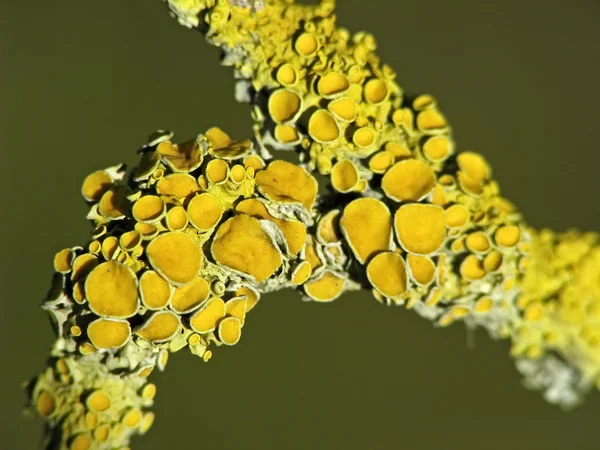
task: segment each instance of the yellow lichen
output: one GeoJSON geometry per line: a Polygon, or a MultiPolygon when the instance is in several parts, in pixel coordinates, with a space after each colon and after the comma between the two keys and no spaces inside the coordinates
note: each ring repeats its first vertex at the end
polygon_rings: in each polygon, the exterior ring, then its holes
{"type": "Polygon", "coordinates": [[[374,154],[369,161],[369,169],[373,172],[379,174],[385,173],[393,164],[395,158],[393,153],[384,149],[383,151],[374,154]]]}
{"type": "Polygon", "coordinates": [[[312,272],[312,268],[310,263],[306,261],[302,261],[294,270],[291,280],[294,285],[300,285],[304,283],[310,276],[312,272]]]}
{"type": "Polygon", "coordinates": [[[297,78],[297,74],[295,68],[290,64],[286,63],[279,67],[276,77],[279,82],[284,85],[292,85],[296,82],[297,78]]]}
{"type": "Polygon", "coordinates": [[[469,179],[479,183],[486,181],[490,175],[490,170],[489,165],[481,155],[473,152],[462,152],[457,157],[457,162],[460,169],[469,179]]]}
{"type": "Polygon", "coordinates": [[[445,223],[446,219],[444,210],[436,205],[416,204],[407,204],[401,206],[396,212],[394,218],[394,225],[398,241],[405,250],[412,253],[423,255],[431,254],[437,251],[441,246],[445,238],[445,223]]]}
{"type": "Polygon", "coordinates": [[[108,319],[104,319],[100,318],[90,323],[87,329],[87,334],[92,344],[97,348],[108,349],[119,348],[126,344],[131,335],[131,329],[129,324],[126,320],[108,319]]]}
{"type": "Polygon", "coordinates": [[[431,258],[410,254],[407,257],[407,261],[412,277],[418,285],[428,285],[434,280],[436,267],[431,258]]]}
{"type": "Polygon", "coordinates": [[[172,231],[180,231],[186,228],[188,221],[188,216],[186,210],[181,206],[175,206],[169,210],[166,216],[166,222],[167,228],[172,231]]]}
{"type": "Polygon", "coordinates": [[[94,439],[99,442],[106,442],[108,439],[110,435],[110,426],[106,424],[100,426],[94,430],[94,439]]]}
{"type": "Polygon", "coordinates": [[[203,255],[200,249],[190,236],[182,232],[166,232],[153,239],[146,249],[146,254],[151,265],[159,274],[176,286],[184,285],[190,282],[195,278],[201,267],[203,260],[203,255]]]}
{"type": "Polygon", "coordinates": [[[477,301],[477,302],[474,307],[474,311],[478,313],[484,313],[490,310],[493,306],[493,302],[491,298],[486,296],[481,298],[477,301]]]}
{"type": "Polygon", "coordinates": [[[242,327],[240,319],[236,317],[226,317],[225,319],[221,320],[218,326],[218,334],[221,342],[227,345],[235,345],[239,340],[241,336],[241,327],[242,327]]]}
{"type": "Polygon", "coordinates": [[[155,417],[149,412],[157,387],[145,379],[155,367],[164,371],[170,353],[185,347],[207,362],[216,346],[237,344],[248,313],[264,293],[292,286],[319,302],[332,301],[348,289],[368,288],[380,303],[404,305],[444,327],[460,320],[487,328],[492,335],[511,338],[511,351],[529,383],[542,381],[553,400],[569,406],[593,385],[600,385],[600,252],[597,234],[537,232],[528,228],[512,204],[501,197],[486,160],[474,152],[456,152],[450,126],[432,95],[405,98],[392,70],[375,55],[376,43],[369,33],[351,34],[335,24],[332,1],[325,0],[317,6],[295,5],[293,1],[274,0],[246,7],[220,0],[167,0],[182,22],[205,29],[209,41],[220,46],[237,72],[236,95],[252,102],[253,140],[235,141],[217,127],[179,145],[172,141],[173,133],[158,130],[141,149],[140,166],[127,174],[121,165],[92,173],[81,186],[94,229],[85,246],[64,249],[55,256],[55,277],[44,308],[50,312],[59,337],[53,349],[49,368],[31,384],[30,408],[49,420],[52,438],[60,448],[125,448],[132,433],[145,434],[155,417]],[[298,151],[302,165],[270,158],[269,150],[298,151]],[[330,177],[331,185],[320,191],[311,170],[330,177]],[[557,372],[572,378],[556,384],[557,372]]]}
{"type": "Polygon", "coordinates": [[[418,96],[413,102],[412,108],[419,111],[433,107],[435,107],[437,102],[434,97],[428,94],[424,94],[418,96]]]}
{"type": "Polygon", "coordinates": [[[280,160],[277,160],[270,163],[266,169],[259,171],[256,175],[256,181],[259,188],[264,195],[269,199],[277,202],[290,203],[301,203],[308,209],[312,208],[316,198],[317,192],[317,182],[305,169],[289,162],[280,160]]]}
{"type": "Polygon", "coordinates": [[[333,166],[331,174],[331,181],[333,188],[339,192],[344,193],[351,191],[355,188],[359,180],[359,175],[356,167],[352,161],[344,159],[338,162],[333,166]]]}
{"type": "Polygon", "coordinates": [[[87,397],[86,401],[86,405],[91,411],[98,412],[102,412],[110,408],[111,404],[111,400],[109,396],[104,392],[100,390],[96,390],[87,397]]]}
{"type": "Polygon", "coordinates": [[[393,142],[389,142],[385,144],[385,150],[389,152],[393,155],[396,160],[401,160],[412,157],[411,151],[406,146],[393,142]]]}
{"type": "Polygon", "coordinates": [[[75,253],[71,248],[66,248],[57,253],[54,258],[54,268],[56,272],[63,273],[68,273],[71,271],[74,259],[75,259],[75,253]]]}
{"type": "Polygon", "coordinates": [[[281,230],[285,238],[290,254],[295,255],[301,250],[306,240],[307,232],[305,227],[301,222],[294,220],[278,219],[270,214],[263,203],[255,199],[248,199],[238,203],[235,209],[238,212],[243,213],[259,219],[266,219],[276,224],[281,230]]]}
{"type": "Polygon", "coordinates": [[[157,390],[156,384],[152,383],[148,383],[142,388],[142,392],[141,393],[143,397],[150,400],[154,398],[156,394],[157,390]]]}
{"type": "Polygon", "coordinates": [[[216,232],[211,248],[212,255],[218,263],[253,277],[258,282],[262,281],[269,277],[282,263],[281,255],[269,235],[261,226],[259,220],[244,214],[240,214],[229,219],[219,226],[216,232]]]}
{"type": "Polygon", "coordinates": [[[240,320],[241,326],[243,326],[247,310],[247,303],[248,305],[247,297],[242,296],[229,299],[226,303],[226,314],[235,317],[240,320]]]}
{"type": "Polygon", "coordinates": [[[328,104],[328,109],[335,117],[341,121],[346,122],[350,122],[354,120],[357,114],[356,105],[355,101],[349,98],[343,97],[333,101],[328,104]]]}
{"type": "Polygon", "coordinates": [[[233,183],[238,184],[242,183],[246,178],[246,170],[243,165],[237,164],[233,166],[232,166],[230,171],[229,176],[230,179],[233,183]]]}
{"type": "Polygon", "coordinates": [[[345,280],[339,276],[330,271],[325,271],[319,279],[312,281],[303,285],[306,293],[314,300],[320,302],[327,302],[332,301],[339,297],[343,291],[345,280]]]}
{"type": "Polygon", "coordinates": [[[152,412],[147,412],[144,416],[140,425],[138,429],[140,434],[145,434],[153,424],[155,418],[155,414],[152,412]]]}
{"type": "Polygon", "coordinates": [[[100,264],[94,268],[88,276],[85,282],[85,293],[90,309],[98,315],[111,317],[122,318],[130,317],[136,313],[138,306],[138,281],[136,275],[130,268],[123,264],[113,261],[109,261],[100,264]]]}
{"type": "Polygon", "coordinates": [[[44,417],[50,416],[54,412],[56,405],[54,397],[47,392],[43,391],[39,395],[38,400],[37,398],[36,408],[39,414],[44,417]]]}
{"type": "Polygon", "coordinates": [[[309,134],[315,141],[325,143],[332,142],[340,136],[340,131],[337,123],[330,113],[327,110],[321,109],[314,112],[309,119],[308,130],[309,134]]]}
{"type": "Polygon", "coordinates": [[[158,145],[156,150],[157,154],[161,156],[162,160],[176,172],[181,172],[188,173],[199,167],[203,160],[203,157],[201,149],[196,140],[193,140],[180,145],[174,144],[167,140],[162,142],[158,145]]]}
{"type": "Polygon", "coordinates": [[[187,213],[191,224],[200,231],[207,231],[213,228],[220,220],[223,214],[223,210],[219,201],[212,195],[208,193],[202,193],[192,198],[187,207],[187,213]]]}
{"type": "Polygon", "coordinates": [[[388,209],[384,203],[379,200],[368,198],[362,198],[351,201],[344,209],[340,221],[340,227],[344,236],[358,261],[363,264],[376,252],[389,249],[391,241],[392,227],[392,218],[388,209]]]}
{"type": "Polygon", "coordinates": [[[247,286],[241,286],[235,292],[236,296],[246,297],[246,312],[250,311],[257,303],[259,299],[259,293],[255,290],[247,286]]]}
{"type": "Polygon", "coordinates": [[[142,412],[137,408],[131,408],[126,414],[123,418],[123,422],[127,427],[132,428],[136,428],[140,423],[142,419],[142,412]]]}
{"type": "Polygon", "coordinates": [[[83,433],[77,435],[72,441],[69,447],[70,450],[88,450],[91,448],[93,441],[92,437],[87,433],[83,433]]]}
{"type": "Polygon", "coordinates": [[[221,129],[217,127],[213,127],[208,130],[204,133],[204,136],[212,146],[216,150],[227,148],[232,142],[230,136],[221,129]]]}
{"type": "Polygon", "coordinates": [[[441,161],[445,159],[452,153],[453,149],[452,143],[448,137],[444,136],[435,136],[430,138],[423,144],[423,153],[429,160],[434,162],[441,161]]]}
{"type": "Polygon", "coordinates": [[[134,332],[143,338],[152,342],[163,342],[172,338],[179,330],[181,326],[181,322],[178,315],[168,311],[159,311],[152,314],[148,320],[139,328],[134,332]]]}
{"type": "Polygon", "coordinates": [[[340,214],[339,210],[332,210],[323,216],[319,221],[316,234],[317,238],[322,242],[326,244],[330,244],[339,242],[341,238],[338,231],[339,225],[339,218],[340,214]]]}
{"type": "Polygon", "coordinates": [[[341,94],[345,92],[351,86],[346,76],[340,73],[330,72],[320,78],[317,84],[317,92],[325,98],[330,98],[341,94]]]}
{"type": "Polygon", "coordinates": [[[119,247],[119,239],[114,236],[107,236],[103,241],[101,245],[101,252],[104,259],[108,260],[112,259],[116,252],[119,247]]]}
{"type": "Polygon", "coordinates": [[[506,247],[512,247],[516,245],[519,241],[520,237],[520,230],[518,226],[512,225],[506,225],[508,226],[503,226],[496,230],[494,237],[495,241],[499,246],[506,247]]]}
{"type": "Polygon", "coordinates": [[[264,168],[266,165],[264,161],[260,156],[256,155],[249,155],[244,159],[244,163],[245,167],[249,168],[253,168],[255,172],[260,170],[264,168]]]}
{"type": "Polygon", "coordinates": [[[176,288],[171,301],[171,306],[173,310],[180,314],[191,312],[207,300],[210,292],[210,287],[208,282],[204,279],[200,277],[196,277],[193,281],[182,287],[176,288]]]}
{"type": "Polygon", "coordinates": [[[487,252],[490,248],[490,243],[488,238],[485,233],[478,231],[469,234],[466,238],[465,244],[467,248],[473,252],[482,253],[487,252]]]}
{"type": "Polygon", "coordinates": [[[321,258],[316,251],[315,242],[312,236],[308,234],[307,239],[305,246],[304,256],[306,260],[311,266],[313,270],[315,270],[323,265],[321,258]]]}
{"type": "Polygon", "coordinates": [[[434,109],[429,109],[421,112],[417,115],[416,120],[417,128],[422,132],[426,134],[432,134],[437,132],[444,131],[447,127],[447,123],[445,119],[442,114],[438,111],[434,109]]]}
{"type": "Polygon", "coordinates": [[[417,201],[429,194],[434,187],[435,183],[435,177],[431,168],[426,164],[420,161],[412,159],[407,159],[394,164],[390,169],[386,171],[381,183],[383,190],[388,197],[397,201],[417,201]]]}
{"type": "Polygon", "coordinates": [[[284,144],[295,144],[300,140],[300,136],[297,130],[294,126],[290,125],[282,125],[280,124],[276,126],[274,131],[276,140],[284,144]]]}
{"type": "Polygon", "coordinates": [[[162,309],[168,304],[173,292],[172,286],[156,272],[152,270],[148,270],[141,275],[139,279],[139,283],[140,297],[142,302],[147,308],[152,310],[157,309],[162,309]]]}
{"type": "MultiPolygon", "coordinates": [[[[137,250],[142,241],[140,233],[136,230],[131,230],[122,234],[119,239],[119,244],[122,249],[126,252],[134,252],[139,251],[140,255],[142,250],[137,250]]],[[[139,254],[136,255],[139,256],[139,254]]]]}
{"type": "Polygon", "coordinates": [[[294,46],[295,50],[302,56],[306,57],[311,56],[317,51],[318,47],[318,42],[315,36],[311,33],[305,32],[300,35],[296,40],[294,46]]]}
{"type": "Polygon", "coordinates": [[[156,190],[158,194],[173,197],[178,199],[185,198],[199,191],[200,189],[196,180],[191,175],[183,173],[173,173],[161,179],[157,184],[156,190]]]}
{"type": "Polygon", "coordinates": [[[302,101],[299,95],[293,91],[288,89],[282,89],[274,92],[269,98],[269,103],[268,107],[271,116],[276,123],[286,123],[295,120],[301,111],[302,101]]]}
{"type": "Polygon", "coordinates": [[[388,90],[386,84],[382,80],[376,79],[372,79],[365,84],[364,89],[364,94],[365,100],[369,103],[374,104],[378,104],[384,101],[388,94],[388,90]]]}
{"type": "Polygon", "coordinates": [[[75,282],[79,281],[87,275],[92,269],[98,265],[98,257],[89,253],[84,253],[78,256],[73,262],[73,268],[71,271],[71,280],[75,282]]]}
{"type": "Polygon", "coordinates": [[[109,220],[117,220],[125,217],[129,206],[126,197],[126,193],[124,189],[120,188],[112,188],[103,194],[98,204],[98,212],[104,217],[109,220]]]}
{"type": "Polygon", "coordinates": [[[229,166],[225,160],[219,159],[213,159],[207,164],[206,171],[206,177],[209,182],[217,184],[222,183],[226,181],[229,175],[229,166]]]}
{"type": "Polygon", "coordinates": [[[82,185],[81,192],[85,200],[90,201],[98,201],[107,190],[109,189],[113,182],[111,176],[105,170],[101,170],[92,173],[86,177],[82,185]]]}
{"type": "Polygon", "coordinates": [[[469,212],[467,208],[462,205],[457,204],[449,207],[446,211],[446,223],[448,227],[453,228],[460,228],[466,225],[469,220],[469,212]]]}
{"type": "Polygon", "coordinates": [[[133,206],[132,211],[133,217],[138,221],[144,223],[150,223],[161,219],[166,210],[166,206],[160,197],[153,195],[146,195],[137,200],[133,206]]]}
{"type": "Polygon", "coordinates": [[[382,252],[373,257],[367,266],[367,277],[372,286],[383,295],[387,297],[395,297],[404,293],[407,288],[407,276],[405,262],[400,254],[393,252],[382,252]]]}
{"type": "Polygon", "coordinates": [[[190,319],[190,325],[193,330],[199,333],[207,333],[215,330],[219,321],[226,315],[226,306],[223,300],[218,297],[213,297],[196,312],[192,316],[190,319]]]}
{"type": "Polygon", "coordinates": [[[487,274],[483,266],[483,261],[474,255],[468,255],[463,261],[460,266],[460,273],[462,277],[468,280],[477,280],[482,278],[487,274]]]}
{"type": "Polygon", "coordinates": [[[503,258],[502,254],[498,251],[494,250],[489,253],[489,254],[485,256],[483,263],[484,269],[489,272],[494,272],[498,270],[502,264],[503,258]]]}
{"type": "Polygon", "coordinates": [[[375,133],[372,128],[368,127],[362,127],[357,129],[354,133],[352,137],[352,142],[359,147],[363,147],[363,148],[371,146],[375,140],[375,133]]]}

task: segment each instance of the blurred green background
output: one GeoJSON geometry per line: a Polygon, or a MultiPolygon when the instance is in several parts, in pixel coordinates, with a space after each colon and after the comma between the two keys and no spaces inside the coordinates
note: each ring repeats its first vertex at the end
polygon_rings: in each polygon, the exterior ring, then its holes
{"type": "MultiPolygon", "coordinates": [[[[157,420],[147,436],[133,439],[133,449],[350,449],[599,449],[600,394],[592,393],[584,405],[569,414],[545,403],[540,395],[522,388],[505,342],[490,342],[483,332],[476,333],[474,349],[467,349],[467,333],[461,324],[441,331],[409,311],[381,306],[367,293],[347,295],[330,305],[304,304],[294,291],[266,296],[245,327],[243,339],[235,348],[218,350],[208,365],[184,351],[172,358],[166,372],[152,376],[159,387],[156,405],[157,420]]],[[[0,319],[1,449],[36,449],[41,422],[23,420],[20,384],[42,368],[53,337],[46,315],[38,308],[49,284],[52,257],[58,249],[84,242],[90,229],[85,219],[86,207],[78,192],[87,173],[120,162],[135,163],[135,151],[156,128],[172,129],[181,140],[217,124],[239,139],[250,135],[248,107],[234,102],[232,72],[218,65],[218,51],[207,46],[200,35],[177,25],[159,0],[43,1],[1,1],[0,12],[0,55],[1,255],[2,312],[0,319]]],[[[522,209],[532,226],[564,230],[571,226],[600,231],[598,120],[600,97],[600,5],[594,0],[469,0],[451,1],[338,0],[338,21],[352,31],[366,29],[376,34],[381,57],[397,70],[400,83],[408,93],[434,93],[453,126],[459,147],[481,151],[490,161],[506,195],[522,209]]]]}

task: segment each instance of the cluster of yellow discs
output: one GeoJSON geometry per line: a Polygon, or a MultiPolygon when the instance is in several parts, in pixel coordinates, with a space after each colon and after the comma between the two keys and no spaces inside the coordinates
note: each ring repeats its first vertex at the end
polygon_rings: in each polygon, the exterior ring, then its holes
{"type": "Polygon", "coordinates": [[[317,193],[317,182],[305,169],[284,161],[273,161],[269,165],[253,150],[251,141],[234,142],[220,129],[213,128],[194,140],[178,145],[171,142],[172,133],[158,132],[143,149],[140,165],[126,175],[117,166],[92,173],[83,181],[82,194],[91,205],[88,217],[96,225],[87,246],[62,249],[54,258],[55,282],[45,306],[55,320],[59,337],[53,354],[58,360],[30,385],[32,408],[50,420],[63,423],[59,440],[71,449],[111,448],[134,432],[144,433],[151,421],[138,404],[142,398],[151,401],[143,382],[154,367],[164,368],[169,353],[185,346],[207,362],[212,355],[209,345],[234,345],[239,341],[246,314],[255,306],[263,289],[277,287],[270,283],[276,272],[281,276],[280,285],[300,285],[312,275],[311,267],[303,259],[308,226],[312,224],[317,193]],[[111,402],[102,375],[125,393],[132,382],[139,387],[111,402]],[[72,409],[78,398],[93,394],[81,409],[72,409]],[[96,374],[100,360],[106,371],[96,374]]]}
{"type": "MultiPolygon", "coordinates": [[[[144,434],[152,425],[155,415],[147,409],[152,405],[156,390],[156,385],[147,382],[145,375],[122,377],[110,373],[107,367],[96,366],[92,370],[76,358],[66,357],[52,360],[47,370],[38,377],[36,384],[31,387],[31,394],[35,401],[33,406],[38,414],[52,423],[61,423],[61,430],[46,437],[45,448],[68,448],[74,450],[84,450],[100,448],[127,449],[123,444],[129,441],[131,434],[144,434]]],[[[148,366],[143,369],[148,373],[152,371],[152,366],[148,366]]]]}
{"type": "MultiPolygon", "coordinates": [[[[511,269],[527,250],[527,237],[520,218],[509,203],[500,197],[487,162],[475,152],[456,153],[449,126],[432,95],[422,95],[408,100],[396,82],[394,70],[379,61],[373,36],[367,33],[350,34],[344,29],[336,27],[332,1],[325,1],[316,6],[297,5],[292,2],[272,1],[249,14],[243,6],[225,6],[223,2],[175,2],[168,2],[182,21],[194,26],[203,18],[211,28],[207,39],[228,53],[244,47],[246,57],[235,59],[234,64],[239,73],[248,75],[249,86],[261,95],[248,95],[254,105],[259,141],[281,148],[299,151],[309,167],[329,176],[333,192],[341,194],[338,215],[330,218],[360,264],[367,266],[367,277],[379,298],[412,304],[424,298],[430,307],[442,303],[458,303],[451,313],[439,319],[444,325],[476,308],[481,313],[492,307],[492,301],[479,286],[491,282],[495,285],[517,274],[511,269]],[[445,282],[444,272],[464,280],[460,287],[455,279],[449,281],[458,289],[441,292],[445,282]]],[[[320,283],[335,298],[342,291],[344,275],[332,271],[320,283]]],[[[331,250],[339,239],[327,242],[317,238],[317,242],[331,250]]]]}
{"type": "Polygon", "coordinates": [[[127,174],[118,166],[94,172],[84,180],[81,193],[90,206],[88,217],[95,226],[87,246],[62,249],[55,255],[55,281],[44,306],[52,316],[58,335],[47,370],[29,384],[30,407],[51,422],[48,444],[76,450],[127,448],[130,435],[148,430],[155,416],[149,411],[156,387],[145,380],[155,367],[164,370],[169,354],[186,347],[207,362],[214,346],[237,344],[247,316],[263,294],[287,287],[301,289],[305,299],[329,303],[351,289],[368,288],[381,303],[407,306],[443,327],[459,320],[486,328],[493,336],[513,339],[512,353],[530,385],[545,390],[548,400],[571,406],[600,378],[600,253],[597,234],[535,232],[527,227],[514,207],[501,196],[486,159],[473,151],[456,152],[449,125],[431,95],[405,98],[392,70],[378,60],[372,35],[336,28],[332,0],[313,6],[296,5],[291,1],[168,0],[182,23],[195,27],[204,19],[208,40],[224,49],[239,78],[238,94],[254,103],[255,140],[235,141],[216,127],[183,144],[174,144],[171,132],[157,132],[141,150],[141,162],[127,174]],[[300,152],[302,165],[269,158],[270,147],[300,152]],[[328,177],[327,194],[320,194],[312,170],[328,177]]]}
{"type": "MultiPolygon", "coordinates": [[[[586,268],[584,277],[573,263],[561,272],[561,284],[541,276],[554,287],[553,295],[544,297],[523,276],[538,280],[540,253],[552,255],[569,242],[593,255],[593,246],[588,235],[555,235],[542,241],[526,226],[511,204],[501,197],[485,160],[473,151],[456,154],[449,124],[430,94],[407,98],[396,82],[395,73],[378,59],[374,37],[362,31],[353,35],[335,25],[335,0],[322,0],[313,6],[282,0],[226,2],[218,0],[166,0],[173,13],[185,26],[206,30],[207,40],[225,51],[228,63],[236,68],[239,99],[252,102],[259,144],[300,152],[301,162],[327,176],[338,203],[327,220],[336,225],[339,236],[328,234],[329,241],[318,235],[306,245],[306,253],[314,269],[319,257],[336,265],[320,283],[331,299],[342,291],[344,275],[336,270],[345,264],[350,254],[358,264],[347,267],[351,277],[365,265],[367,278],[379,300],[413,306],[418,312],[444,326],[460,318],[472,325],[485,326],[494,337],[511,337],[515,357],[539,362],[524,375],[541,379],[566,379],[564,373],[574,372],[569,389],[584,393],[600,376],[594,344],[596,337],[594,322],[598,284],[593,277],[597,266],[594,258],[577,260],[586,268]],[[585,302],[573,296],[580,288],[566,289],[570,282],[594,291],[585,302]],[[545,321],[548,317],[555,330],[551,332],[531,331],[545,321]],[[548,374],[552,366],[566,366],[562,375],[548,374]],[[340,238],[349,244],[350,251],[339,253],[340,238]],[[569,317],[569,321],[557,320],[557,310],[569,317]],[[564,313],[566,303],[579,313],[564,313]],[[556,327],[562,332],[564,339],[556,339],[556,327]],[[571,344],[549,345],[561,340],[571,344]],[[551,357],[566,364],[547,361],[551,357]]],[[[573,403],[559,395],[549,394],[555,402],[573,403]]],[[[567,391],[543,386],[548,392],[567,391]]]]}

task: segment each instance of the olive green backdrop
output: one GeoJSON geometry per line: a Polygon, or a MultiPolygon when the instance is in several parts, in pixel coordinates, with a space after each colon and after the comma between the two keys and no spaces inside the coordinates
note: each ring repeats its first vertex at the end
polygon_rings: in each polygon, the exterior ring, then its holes
{"type": "MultiPolygon", "coordinates": [[[[172,357],[166,372],[152,376],[158,387],[155,424],[146,437],[133,439],[134,449],[312,449],[376,450],[391,449],[600,449],[600,394],[594,392],[583,406],[568,414],[544,402],[539,394],[522,389],[505,342],[493,342],[479,331],[470,350],[463,325],[441,330],[403,308],[383,308],[367,292],[350,294],[328,305],[303,303],[295,292],[287,291],[266,296],[247,322],[241,342],[233,348],[220,348],[207,364],[183,351],[172,357]]],[[[86,173],[122,161],[133,165],[136,149],[154,129],[171,128],[181,140],[216,124],[240,139],[251,135],[248,106],[234,102],[232,72],[218,65],[218,51],[207,46],[200,35],[176,25],[159,0],[0,1],[0,280],[1,284],[0,355],[0,447],[7,450],[36,448],[41,422],[22,419],[20,383],[42,368],[53,336],[45,314],[38,307],[48,286],[55,251],[85,241],[89,230],[78,188],[86,173]]],[[[376,34],[381,57],[397,70],[399,82],[409,93],[433,92],[453,125],[459,148],[479,150],[490,160],[505,194],[521,208],[532,225],[564,230],[571,226],[600,231],[598,120],[600,97],[600,5],[592,0],[427,0],[338,0],[338,21],[353,31],[365,29],[376,34]]]]}

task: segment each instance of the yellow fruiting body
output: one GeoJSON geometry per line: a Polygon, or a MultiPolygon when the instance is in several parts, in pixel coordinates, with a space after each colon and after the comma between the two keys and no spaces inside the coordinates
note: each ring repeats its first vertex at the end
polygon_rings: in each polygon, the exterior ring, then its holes
{"type": "Polygon", "coordinates": [[[374,254],[380,251],[388,250],[390,246],[392,233],[392,218],[389,209],[382,201],[370,198],[362,198],[351,201],[344,209],[340,221],[340,227],[346,240],[358,261],[363,264],[374,254]]]}
{"type": "Polygon", "coordinates": [[[152,314],[149,318],[136,332],[136,334],[152,342],[161,342],[170,340],[179,330],[181,326],[181,321],[178,315],[170,311],[160,311],[152,314]]]}
{"type": "Polygon", "coordinates": [[[330,271],[325,271],[319,279],[304,284],[304,290],[313,300],[320,302],[327,302],[332,301],[339,297],[343,291],[344,287],[344,278],[330,271]]]}
{"type": "Polygon", "coordinates": [[[174,289],[169,283],[156,272],[152,270],[147,270],[139,277],[140,297],[144,306],[151,310],[156,309],[161,309],[166,307],[173,293],[174,289]]]}
{"type": "Polygon", "coordinates": [[[173,310],[179,314],[188,313],[198,308],[202,303],[208,299],[210,292],[210,285],[203,277],[196,277],[193,281],[181,287],[175,289],[174,293],[171,299],[170,305],[173,310]]]}
{"type": "Polygon", "coordinates": [[[269,234],[262,228],[259,220],[244,214],[240,214],[225,221],[219,228],[216,233],[211,250],[213,257],[218,264],[231,268],[252,278],[257,281],[263,281],[273,274],[282,262],[281,254],[269,234]]]}
{"type": "Polygon", "coordinates": [[[150,265],[160,274],[166,279],[176,286],[184,285],[194,280],[200,270],[203,260],[203,256],[196,243],[189,234],[182,232],[166,232],[153,239],[147,246],[146,251],[150,265]]]}

